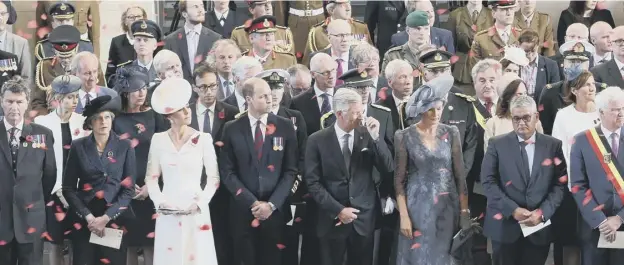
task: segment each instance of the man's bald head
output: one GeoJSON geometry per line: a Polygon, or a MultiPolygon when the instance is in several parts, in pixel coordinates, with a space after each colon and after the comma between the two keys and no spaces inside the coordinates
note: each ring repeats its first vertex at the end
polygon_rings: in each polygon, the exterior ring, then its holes
{"type": "Polygon", "coordinates": [[[570,25],[569,25],[566,31],[565,42],[567,42],[573,40],[589,40],[589,29],[584,24],[580,23],[574,23],[570,25]]]}
{"type": "Polygon", "coordinates": [[[329,54],[323,52],[319,52],[314,55],[311,59],[310,64],[310,70],[314,72],[322,72],[322,69],[326,68],[325,66],[331,65],[332,61],[334,64],[335,62],[329,54]]]}
{"type": "Polygon", "coordinates": [[[611,37],[613,34],[613,28],[607,23],[602,21],[598,21],[591,26],[590,31],[590,37],[591,43],[595,46],[598,53],[602,55],[604,53],[608,52],[612,50],[611,37]]]}
{"type": "Polygon", "coordinates": [[[338,64],[330,55],[322,52],[319,52],[312,57],[310,63],[310,68],[313,77],[316,81],[316,87],[324,91],[335,86],[336,77],[338,64]]]}

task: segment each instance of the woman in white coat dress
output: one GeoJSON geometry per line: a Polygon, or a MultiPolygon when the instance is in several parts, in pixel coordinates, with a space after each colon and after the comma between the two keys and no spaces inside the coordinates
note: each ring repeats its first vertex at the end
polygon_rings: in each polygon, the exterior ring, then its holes
{"type": "Polygon", "coordinates": [[[192,91],[190,84],[182,78],[170,78],[163,81],[154,91],[151,103],[154,111],[166,116],[171,122],[171,129],[153,136],[149,154],[145,181],[150,196],[159,214],[156,220],[154,265],[192,265],[217,264],[209,207],[209,203],[219,184],[219,177],[216,156],[211,135],[207,133],[199,132],[190,127],[191,111],[188,106],[192,91]],[[207,177],[207,183],[203,190],[200,185],[203,168],[207,177]],[[158,182],[161,176],[164,184],[161,192],[158,182]]]}

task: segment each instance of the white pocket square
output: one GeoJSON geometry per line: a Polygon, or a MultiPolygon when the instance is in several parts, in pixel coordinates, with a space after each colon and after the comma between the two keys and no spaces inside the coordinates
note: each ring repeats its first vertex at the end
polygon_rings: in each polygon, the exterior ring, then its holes
{"type": "Polygon", "coordinates": [[[363,148],[363,150],[362,148],[360,152],[365,152],[369,150],[368,148],[363,148]]]}

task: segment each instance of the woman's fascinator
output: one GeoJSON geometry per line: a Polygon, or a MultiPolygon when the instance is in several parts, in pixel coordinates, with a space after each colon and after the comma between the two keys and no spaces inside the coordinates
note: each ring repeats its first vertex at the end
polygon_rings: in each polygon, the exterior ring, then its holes
{"type": "Polygon", "coordinates": [[[454,79],[450,72],[437,77],[422,85],[412,94],[407,103],[406,114],[408,118],[418,118],[423,113],[431,109],[436,101],[446,101],[446,96],[454,84],[454,79]]]}
{"type": "Polygon", "coordinates": [[[138,66],[126,66],[117,69],[115,76],[115,82],[114,89],[119,93],[131,93],[139,90],[146,87],[149,83],[147,72],[145,68],[138,66]]]}
{"type": "Polygon", "coordinates": [[[515,64],[523,67],[528,65],[529,61],[524,50],[518,47],[512,46],[506,46],[504,49],[504,56],[501,60],[501,61],[505,59],[510,61],[515,64]]]}
{"type": "Polygon", "coordinates": [[[112,97],[109,95],[103,95],[105,96],[100,96],[90,101],[85,107],[82,114],[86,118],[82,128],[85,130],[90,130],[90,124],[87,124],[91,121],[90,117],[91,117],[105,111],[109,111],[114,113],[118,113],[121,109],[121,100],[120,96],[112,97]]]}

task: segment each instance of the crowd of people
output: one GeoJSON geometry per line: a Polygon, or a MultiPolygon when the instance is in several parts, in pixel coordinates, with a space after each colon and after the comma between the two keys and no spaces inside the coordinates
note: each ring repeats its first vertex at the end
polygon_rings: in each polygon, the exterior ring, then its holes
{"type": "Polygon", "coordinates": [[[38,43],[32,52],[25,39],[6,30],[18,17],[10,1],[0,1],[0,153],[0,264],[43,265],[44,244],[50,265],[79,264],[148,265],[192,264],[325,265],[493,264],[500,265],[545,265],[552,246],[555,265],[612,265],[624,263],[624,151],[619,152],[624,140],[624,26],[615,27],[612,15],[596,1],[573,1],[562,13],[555,33],[550,15],[538,11],[537,0],[470,1],[449,11],[447,23],[441,25],[433,3],[427,0],[368,1],[364,22],[352,18],[350,1],[248,1],[247,15],[227,0],[214,0],[208,12],[202,1],[178,1],[184,26],[166,35],[141,6],[129,6],[121,15],[123,34],[112,39],[106,68],[99,65],[99,10],[87,1],[42,3],[37,6],[38,43]]]}

